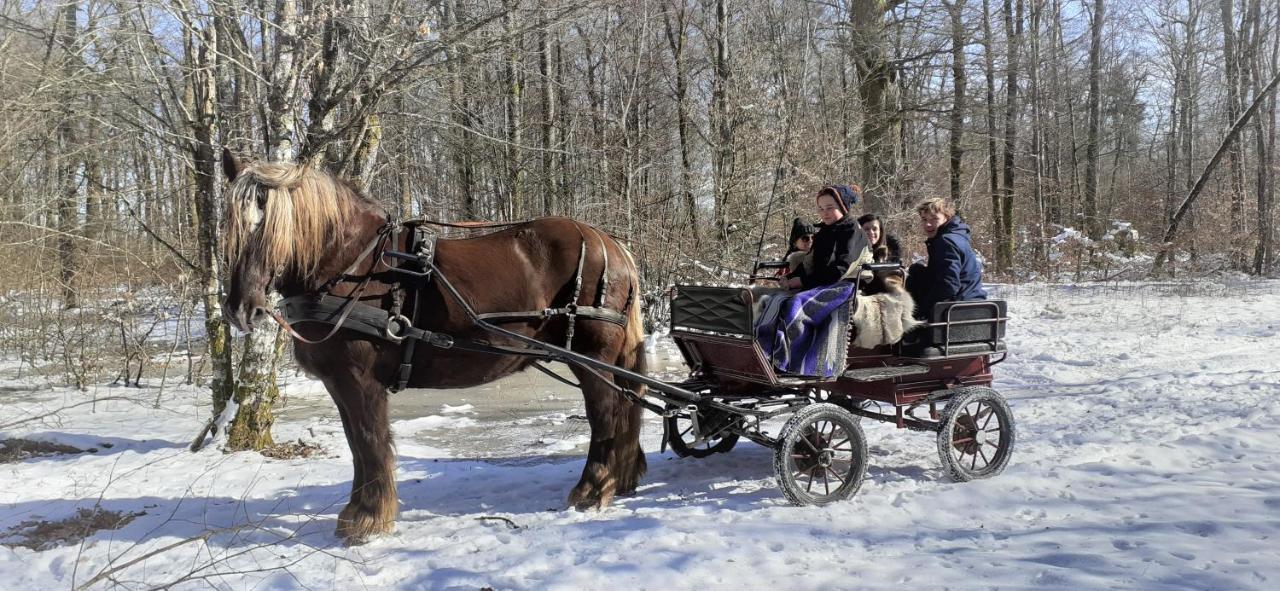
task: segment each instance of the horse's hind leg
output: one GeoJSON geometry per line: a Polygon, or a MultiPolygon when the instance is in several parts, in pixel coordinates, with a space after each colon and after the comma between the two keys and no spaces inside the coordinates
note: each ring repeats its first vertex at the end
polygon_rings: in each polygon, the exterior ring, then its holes
{"type": "MultiPolygon", "coordinates": [[[[580,480],[569,495],[569,504],[580,509],[603,508],[611,502],[614,496],[630,494],[636,490],[640,476],[646,471],[646,461],[639,440],[643,408],[626,398],[610,384],[588,371],[575,368],[574,371],[583,387],[587,416],[591,429],[591,440],[587,458],[580,480]]],[[[622,385],[638,393],[642,391],[635,384],[619,381],[622,385]]]]}
{"type": "Polygon", "coordinates": [[[326,386],[339,407],[348,441],[352,452],[354,469],[350,501],[338,516],[337,535],[350,544],[364,543],[370,535],[390,532],[393,528],[398,503],[395,476],[395,459],[387,413],[387,394],[380,384],[355,375],[326,380],[326,386]]]}
{"type": "Polygon", "coordinates": [[[601,378],[587,371],[573,368],[580,382],[585,400],[586,414],[591,430],[591,438],[586,460],[580,480],[570,493],[568,501],[570,505],[580,509],[599,508],[607,506],[619,490],[619,481],[616,474],[618,462],[617,451],[622,423],[625,416],[621,396],[601,378]]]}

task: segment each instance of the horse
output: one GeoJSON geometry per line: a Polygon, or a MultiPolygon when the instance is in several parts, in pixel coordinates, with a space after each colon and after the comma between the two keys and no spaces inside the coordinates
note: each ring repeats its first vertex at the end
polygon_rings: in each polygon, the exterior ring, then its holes
{"type": "MultiPolygon", "coordinates": [[[[381,247],[404,251],[408,233],[388,233],[393,224],[384,209],[353,183],[318,169],[286,163],[244,163],[224,149],[223,166],[228,182],[224,254],[230,275],[224,309],[230,325],[248,334],[274,316],[268,294],[274,291],[285,297],[322,292],[388,310],[401,280],[372,248],[384,236],[399,236],[402,242],[381,247]]],[[[572,300],[599,298],[597,305],[618,312],[624,323],[553,315],[507,323],[504,328],[636,373],[645,373],[639,277],[629,250],[607,233],[569,218],[551,217],[516,224],[483,236],[437,240],[433,265],[477,313],[542,310],[582,303],[572,300]]],[[[389,390],[398,379],[405,344],[309,322],[293,327],[295,357],[299,366],[323,383],[337,407],[354,463],[350,502],[338,513],[336,533],[349,544],[361,544],[373,535],[392,532],[397,511],[396,460],[388,419],[389,390]]],[[[642,407],[619,391],[620,386],[643,396],[643,385],[575,365],[572,369],[584,397],[591,438],[581,477],[568,495],[568,504],[579,509],[606,508],[615,496],[633,494],[647,463],[639,442],[642,407]]],[[[412,352],[407,387],[439,389],[473,387],[528,368],[535,359],[519,354],[418,345],[412,352]]],[[[447,335],[461,343],[492,340],[437,279],[415,283],[403,302],[403,315],[417,328],[447,335]]]]}

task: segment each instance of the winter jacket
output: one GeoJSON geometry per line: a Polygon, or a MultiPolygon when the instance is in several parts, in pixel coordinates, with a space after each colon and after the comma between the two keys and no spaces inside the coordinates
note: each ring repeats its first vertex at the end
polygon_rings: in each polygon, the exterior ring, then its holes
{"type": "Polygon", "coordinates": [[[788,277],[800,277],[804,289],[834,284],[843,278],[867,253],[868,241],[861,228],[851,216],[846,216],[832,225],[820,224],[810,251],[801,268],[790,273],[788,277]]]}
{"type": "Polygon", "coordinates": [[[907,287],[916,302],[916,316],[922,318],[928,318],[937,302],[952,301],[985,300],[987,293],[981,282],[981,266],[970,244],[970,229],[957,214],[940,227],[934,236],[926,240],[929,260],[927,266],[914,265],[907,281],[907,287]]]}

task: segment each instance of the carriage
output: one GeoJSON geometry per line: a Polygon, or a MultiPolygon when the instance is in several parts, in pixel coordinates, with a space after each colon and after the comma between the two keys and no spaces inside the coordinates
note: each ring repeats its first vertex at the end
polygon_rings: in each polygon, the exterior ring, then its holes
{"type": "Polygon", "coordinates": [[[678,285],[671,300],[671,335],[691,371],[689,379],[673,385],[697,394],[696,400],[670,401],[664,413],[664,443],[681,457],[702,457],[729,451],[743,437],[774,450],[774,466],[782,493],[794,504],[824,504],[850,497],[858,490],[866,470],[867,444],[858,419],[865,418],[893,423],[899,428],[936,433],[938,454],[945,471],[956,482],[989,477],[1001,472],[1009,460],[1015,435],[1012,413],[1002,396],[992,389],[992,367],[1005,359],[1006,302],[995,300],[938,303],[928,321],[897,344],[861,349],[853,344],[852,326],[843,327],[848,344],[847,367],[829,379],[778,373],[752,334],[762,299],[781,290],[773,288],[678,285]],[[788,417],[779,430],[773,420],[788,417]]]}
{"type": "Polygon", "coordinates": [[[850,326],[840,325],[847,348],[828,329],[823,351],[845,351],[844,362],[823,365],[840,370],[827,379],[776,372],[751,333],[770,288],[678,285],[672,300],[672,334],[691,370],[686,380],[664,381],[645,375],[639,271],[623,241],[574,219],[552,217],[517,223],[452,224],[423,219],[395,220],[353,183],[309,167],[271,162],[244,164],[224,149],[223,168],[229,181],[225,244],[229,281],[223,307],[231,325],[248,333],[271,317],[292,337],[298,365],[322,381],[339,410],[354,465],[350,500],[337,516],[337,533],[351,544],[392,530],[398,506],[394,453],[388,418],[388,394],[408,388],[457,388],[483,384],[534,366],[582,390],[592,435],[580,479],[567,495],[570,507],[605,508],[615,496],[634,493],[647,464],[639,435],[643,408],[662,414],[666,425],[664,443],[684,457],[728,451],[743,437],[774,449],[775,466],[783,494],[797,504],[824,504],[853,495],[865,475],[867,447],[859,418],[889,421],[900,427],[938,433],[939,455],[947,472],[958,481],[995,475],[1007,464],[1015,437],[1009,406],[991,388],[991,367],[1004,358],[1005,306],[1001,301],[943,303],[932,311],[932,321],[897,343],[868,349],[854,348],[850,326]],[[492,229],[488,234],[436,240],[435,226],[492,229]],[[566,363],[579,381],[573,383],[539,365],[546,360],[566,363]]]}

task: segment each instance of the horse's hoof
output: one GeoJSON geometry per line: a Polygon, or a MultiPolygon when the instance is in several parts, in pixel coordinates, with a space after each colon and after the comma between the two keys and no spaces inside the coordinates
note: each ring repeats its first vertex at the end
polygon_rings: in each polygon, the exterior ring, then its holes
{"type": "Polygon", "coordinates": [[[377,535],[391,533],[394,529],[394,521],[388,520],[381,520],[372,514],[362,513],[352,510],[345,509],[339,515],[337,528],[335,533],[347,546],[355,546],[362,545],[368,542],[370,538],[377,535]]]}
{"type": "Polygon", "coordinates": [[[614,497],[614,493],[610,492],[594,491],[580,493],[576,490],[569,498],[569,505],[580,511],[597,510],[603,510],[609,506],[614,497]]]}

